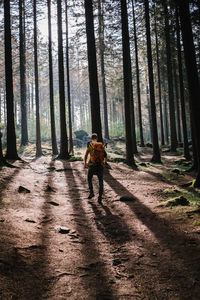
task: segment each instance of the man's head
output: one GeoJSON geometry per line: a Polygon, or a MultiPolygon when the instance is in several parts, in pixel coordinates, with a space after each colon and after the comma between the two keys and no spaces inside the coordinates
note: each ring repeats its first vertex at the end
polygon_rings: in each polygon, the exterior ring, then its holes
{"type": "Polygon", "coordinates": [[[98,137],[96,133],[92,133],[91,137],[92,141],[96,141],[97,143],[98,137]]]}

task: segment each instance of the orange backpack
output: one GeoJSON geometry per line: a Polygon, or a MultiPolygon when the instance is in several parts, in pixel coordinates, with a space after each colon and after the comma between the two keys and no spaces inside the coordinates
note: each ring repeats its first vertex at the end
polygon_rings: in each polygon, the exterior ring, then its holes
{"type": "Polygon", "coordinates": [[[97,143],[92,143],[90,144],[92,148],[92,151],[90,155],[90,159],[91,163],[96,164],[103,164],[105,156],[105,151],[103,145],[103,143],[99,142],[95,142],[97,143]]]}

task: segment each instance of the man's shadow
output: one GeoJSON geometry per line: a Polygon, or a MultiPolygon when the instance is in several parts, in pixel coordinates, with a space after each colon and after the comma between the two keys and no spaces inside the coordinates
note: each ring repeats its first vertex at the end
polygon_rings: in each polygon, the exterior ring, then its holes
{"type": "Polygon", "coordinates": [[[121,217],[117,215],[112,213],[110,209],[105,205],[102,203],[100,203],[101,210],[94,202],[90,201],[89,200],[89,204],[90,204],[95,215],[94,219],[98,230],[101,231],[104,236],[113,244],[117,244],[117,245],[126,243],[132,239],[132,236],[134,236],[137,234],[130,230],[126,224],[122,219],[121,217]]]}

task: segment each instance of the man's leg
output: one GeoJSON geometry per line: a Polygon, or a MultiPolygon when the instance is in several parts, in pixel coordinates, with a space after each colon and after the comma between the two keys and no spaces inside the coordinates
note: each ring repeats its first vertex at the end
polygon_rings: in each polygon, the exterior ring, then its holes
{"type": "Polygon", "coordinates": [[[99,182],[99,199],[97,200],[100,200],[100,202],[103,194],[103,166],[101,166],[98,171],[98,174],[97,174],[99,182]]]}
{"type": "Polygon", "coordinates": [[[90,191],[90,195],[87,197],[90,199],[94,196],[93,189],[92,179],[93,177],[93,168],[94,167],[90,166],[88,168],[88,186],[90,191]]]}

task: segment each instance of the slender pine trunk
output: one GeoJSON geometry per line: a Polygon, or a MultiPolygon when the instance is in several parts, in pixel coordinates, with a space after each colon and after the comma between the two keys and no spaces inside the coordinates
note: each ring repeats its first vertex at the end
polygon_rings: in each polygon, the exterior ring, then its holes
{"type": "Polygon", "coordinates": [[[180,95],[181,111],[183,135],[184,149],[184,156],[186,159],[190,159],[191,158],[189,150],[188,138],[187,131],[186,115],[185,108],[185,103],[184,88],[182,62],[181,50],[180,37],[180,27],[179,22],[178,9],[176,5],[176,26],[177,46],[178,63],[179,79],[179,83],[180,95]]]}
{"type": "Polygon", "coordinates": [[[98,0],[98,12],[99,30],[99,43],[100,57],[101,75],[101,80],[103,96],[103,109],[104,115],[103,113],[104,119],[104,137],[107,139],[109,139],[109,135],[108,118],[107,99],[106,85],[105,74],[104,54],[104,47],[105,49],[104,40],[104,25],[103,14],[103,10],[101,7],[101,1],[103,6],[104,2],[105,1],[98,0]]]}
{"type": "Polygon", "coordinates": [[[26,83],[26,65],[25,44],[25,25],[24,27],[25,19],[24,6],[24,2],[23,0],[19,0],[19,24],[20,50],[20,82],[21,102],[21,146],[24,146],[28,144],[28,136],[27,115],[27,102],[26,83]]]}
{"type": "Polygon", "coordinates": [[[177,130],[177,134],[178,142],[181,143],[182,141],[181,129],[180,120],[180,115],[179,98],[178,84],[177,75],[177,68],[176,63],[177,62],[173,61],[173,72],[175,92],[175,104],[176,118],[177,130]]]}
{"type": "Polygon", "coordinates": [[[169,15],[167,5],[167,0],[164,0],[163,5],[164,5],[165,25],[165,39],[166,47],[167,67],[168,87],[169,106],[170,126],[170,133],[171,147],[171,151],[175,153],[177,146],[177,137],[175,119],[175,109],[174,100],[173,81],[172,63],[171,52],[171,46],[170,48],[171,43],[170,34],[169,19],[169,15]]]}
{"type": "Polygon", "coordinates": [[[40,116],[39,97],[39,83],[38,68],[38,64],[37,37],[37,0],[33,0],[33,4],[34,20],[34,62],[35,80],[35,95],[36,113],[36,157],[40,157],[42,154],[41,141],[40,122],[40,116]]]}
{"type": "Polygon", "coordinates": [[[137,89],[138,107],[138,116],[139,122],[140,140],[140,146],[143,147],[144,147],[143,127],[142,124],[142,117],[141,100],[140,83],[140,74],[138,58],[138,44],[136,22],[135,15],[135,11],[134,4],[133,0],[132,1],[132,11],[133,17],[134,35],[135,55],[136,73],[137,85],[137,89]]]}
{"type": "Polygon", "coordinates": [[[48,16],[48,33],[49,59],[49,86],[50,104],[50,108],[51,126],[51,135],[52,147],[52,151],[53,155],[57,155],[58,153],[56,137],[55,121],[54,102],[54,97],[53,78],[53,68],[52,63],[53,65],[52,58],[52,38],[51,19],[51,0],[47,0],[48,16]]]}
{"type": "Polygon", "coordinates": [[[65,15],[66,33],[66,66],[67,84],[67,89],[68,103],[68,107],[69,125],[69,153],[72,153],[73,155],[73,144],[72,127],[72,121],[71,104],[71,97],[70,84],[70,80],[69,63],[69,55],[68,30],[68,7],[67,0],[65,0],[65,15]]]}
{"type": "Polygon", "coordinates": [[[153,153],[152,162],[161,162],[160,152],[159,148],[158,139],[157,122],[156,111],[155,101],[154,82],[153,68],[152,59],[151,38],[150,31],[149,7],[149,3],[148,0],[144,0],[145,8],[145,21],[146,29],[147,47],[148,67],[149,85],[150,93],[150,97],[151,117],[152,131],[152,135],[153,153]]]}
{"type": "Polygon", "coordinates": [[[64,74],[64,69],[63,48],[62,27],[62,2],[61,0],[57,0],[57,19],[58,39],[58,67],[59,87],[59,95],[60,115],[60,152],[58,158],[63,159],[69,159],[68,145],[68,141],[66,125],[66,116],[65,99],[65,95],[64,74]]]}
{"type": "Polygon", "coordinates": [[[164,144],[164,130],[163,119],[162,102],[161,84],[160,67],[159,51],[158,42],[157,24],[157,19],[155,10],[155,6],[154,8],[155,22],[155,33],[156,51],[156,58],[157,68],[158,84],[158,88],[159,102],[160,120],[160,126],[161,142],[162,147],[164,144]]]}

